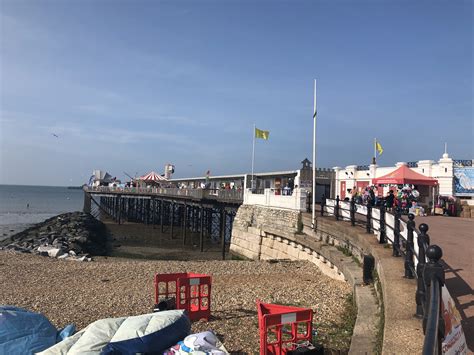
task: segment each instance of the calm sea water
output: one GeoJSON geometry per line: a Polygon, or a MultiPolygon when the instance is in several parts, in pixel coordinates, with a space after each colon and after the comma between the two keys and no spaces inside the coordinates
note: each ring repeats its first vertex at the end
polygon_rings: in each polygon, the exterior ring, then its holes
{"type": "Polygon", "coordinates": [[[65,187],[33,186],[5,185],[0,185],[0,239],[4,238],[29,227],[31,224],[38,223],[57,214],[82,210],[83,204],[83,190],[69,189],[65,187]]]}

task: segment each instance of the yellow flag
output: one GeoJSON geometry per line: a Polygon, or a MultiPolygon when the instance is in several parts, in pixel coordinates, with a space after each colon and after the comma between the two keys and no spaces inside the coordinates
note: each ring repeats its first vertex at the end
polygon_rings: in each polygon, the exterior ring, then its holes
{"type": "Polygon", "coordinates": [[[255,138],[260,138],[266,140],[268,140],[269,136],[269,131],[261,130],[257,128],[255,128],[255,138]]]}
{"type": "Polygon", "coordinates": [[[383,153],[383,149],[380,143],[377,141],[376,144],[376,148],[379,155],[381,155],[383,153]]]}

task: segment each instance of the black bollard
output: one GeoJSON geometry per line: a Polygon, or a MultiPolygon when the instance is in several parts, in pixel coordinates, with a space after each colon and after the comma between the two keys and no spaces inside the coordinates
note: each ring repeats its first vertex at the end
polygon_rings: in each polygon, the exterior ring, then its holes
{"type": "Polygon", "coordinates": [[[381,244],[385,244],[386,242],[386,234],[385,215],[385,208],[383,204],[380,208],[380,219],[379,224],[380,222],[379,239],[379,243],[381,244]]]}
{"type": "Polygon", "coordinates": [[[413,232],[414,234],[415,225],[414,218],[416,217],[411,212],[408,216],[409,220],[407,223],[407,237],[405,257],[405,278],[412,279],[414,278],[414,263],[413,259],[414,251],[414,239],[413,232]]]}
{"type": "Polygon", "coordinates": [[[371,230],[372,210],[372,206],[368,205],[367,206],[366,226],[366,231],[367,233],[371,233],[372,232],[371,230]]]}
{"type": "Polygon", "coordinates": [[[418,257],[418,263],[416,269],[417,277],[416,304],[416,316],[422,319],[424,312],[423,306],[426,299],[425,287],[423,277],[423,272],[426,262],[425,249],[428,245],[429,240],[426,233],[429,228],[427,224],[422,223],[419,227],[420,233],[417,242],[419,250],[418,257]]]}
{"type": "Polygon", "coordinates": [[[397,208],[395,213],[394,230],[393,251],[392,255],[396,257],[400,257],[401,256],[400,251],[400,222],[401,212],[399,208],[397,208]]]}
{"type": "Polygon", "coordinates": [[[351,225],[354,226],[355,226],[355,209],[356,211],[355,201],[354,197],[352,197],[350,203],[350,215],[351,225]]]}
{"type": "Polygon", "coordinates": [[[370,254],[368,255],[364,255],[363,262],[363,280],[364,284],[368,284],[373,283],[373,272],[375,265],[375,261],[374,257],[370,254]]]}
{"type": "Polygon", "coordinates": [[[326,198],[324,194],[323,194],[321,202],[321,206],[320,215],[322,216],[324,215],[324,211],[326,204],[326,198]]]}

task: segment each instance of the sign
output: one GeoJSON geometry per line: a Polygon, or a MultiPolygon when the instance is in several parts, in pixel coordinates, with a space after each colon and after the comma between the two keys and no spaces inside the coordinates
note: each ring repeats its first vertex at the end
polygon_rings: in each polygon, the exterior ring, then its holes
{"type": "Polygon", "coordinates": [[[454,167],[454,184],[455,196],[474,196],[474,167],[454,167]]]}
{"type": "Polygon", "coordinates": [[[442,354],[451,355],[463,355],[467,354],[467,346],[464,333],[461,324],[461,317],[458,310],[456,309],[454,301],[451,297],[445,285],[443,286],[441,295],[442,297],[442,302],[441,307],[442,315],[445,325],[445,337],[442,343],[442,354]]]}

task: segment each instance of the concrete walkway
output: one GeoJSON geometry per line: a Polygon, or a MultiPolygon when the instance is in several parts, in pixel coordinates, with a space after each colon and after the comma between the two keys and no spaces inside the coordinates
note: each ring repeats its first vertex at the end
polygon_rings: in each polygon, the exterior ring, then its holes
{"type": "Polygon", "coordinates": [[[461,315],[463,328],[468,346],[471,351],[474,351],[474,295],[473,291],[474,285],[474,219],[438,216],[430,216],[426,217],[416,217],[415,221],[417,226],[422,223],[426,223],[429,227],[428,235],[430,236],[430,243],[439,245],[443,251],[443,259],[446,265],[446,284],[452,296],[461,315]]]}

